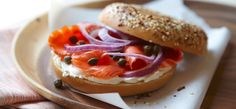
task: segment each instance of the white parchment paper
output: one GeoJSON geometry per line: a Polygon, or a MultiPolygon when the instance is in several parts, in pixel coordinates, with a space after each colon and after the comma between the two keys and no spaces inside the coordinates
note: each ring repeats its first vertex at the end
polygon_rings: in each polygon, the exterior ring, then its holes
{"type": "MultiPolygon", "coordinates": [[[[183,61],[177,66],[177,70],[175,75],[173,79],[169,82],[164,87],[159,90],[150,93],[150,97],[143,97],[139,98],[135,97],[127,97],[121,98],[118,93],[100,94],[85,94],[94,98],[114,105],[123,108],[127,109],[131,108],[144,109],[163,109],[198,109],[200,106],[207,90],[212,77],[223,53],[230,38],[230,34],[229,30],[225,27],[217,28],[213,28],[209,27],[209,25],[205,23],[203,19],[194,13],[194,12],[184,5],[182,0],[167,0],[155,1],[144,4],[144,6],[151,9],[176,18],[178,19],[182,19],[190,23],[195,24],[203,28],[207,34],[208,38],[208,53],[206,56],[202,57],[195,56],[185,53],[183,61]],[[184,86],[185,86],[185,90],[177,91],[178,88],[184,86]]],[[[72,6],[70,5],[74,3],[79,3],[78,0],[74,0],[67,5],[66,4],[65,0],[54,0],[54,4],[52,4],[53,9],[50,12],[49,23],[51,28],[54,29],[60,28],[64,25],[71,25],[75,24],[80,21],[86,21],[98,23],[97,17],[101,9],[88,9],[72,6]]]]}

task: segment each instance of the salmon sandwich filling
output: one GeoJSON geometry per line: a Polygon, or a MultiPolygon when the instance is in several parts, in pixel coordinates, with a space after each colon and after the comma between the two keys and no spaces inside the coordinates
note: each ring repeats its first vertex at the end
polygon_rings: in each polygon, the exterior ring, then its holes
{"type": "Polygon", "coordinates": [[[176,64],[182,60],[182,51],[179,49],[170,48],[161,46],[135,37],[109,27],[101,25],[90,23],[79,23],[78,25],[74,25],[69,27],[65,26],[51,33],[48,42],[53,54],[53,61],[56,66],[62,70],[62,76],[67,77],[79,78],[98,83],[103,84],[112,84],[127,83],[148,82],[158,78],[176,66],[176,64]]]}

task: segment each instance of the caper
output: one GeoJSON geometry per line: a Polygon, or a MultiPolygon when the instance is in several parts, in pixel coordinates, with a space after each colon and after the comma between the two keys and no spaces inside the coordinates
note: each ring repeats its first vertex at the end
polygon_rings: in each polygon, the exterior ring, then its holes
{"type": "Polygon", "coordinates": [[[76,44],[78,41],[77,37],[75,36],[71,36],[69,39],[72,44],[76,44]]]}
{"type": "Polygon", "coordinates": [[[80,40],[75,44],[79,45],[83,45],[86,44],[84,40],[80,40]]]}
{"type": "Polygon", "coordinates": [[[71,64],[71,58],[72,60],[71,56],[65,56],[64,58],[64,62],[67,64],[71,64]]]}
{"type": "Polygon", "coordinates": [[[91,65],[96,65],[98,62],[98,58],[92,58],[88,60],[88,64],[91,65]]]}
{"type": "Polygon", "coordinates": [[[127,61],[123,58],[120,58],[118,62],[118,65],[121,66],[125,66],[127,61]]]}
{"type": "Polygon", "coordinates": [[[158,54],[159,50],[159,46],[158,45],[154,45],[153,48],[153,52],[152,50],[153,54],[158,54]]]}
{"type": "Polygon", "coordinates": [[[112,59],[116,61],[120,59],[121,58],[123,57],[120,56],[113,56],[112,59]]]}
{"type": "Polygon", "coordinates": [[[63,83],[61,79],[56,80],[54,82],[54,86],[59,89],[62,89],[63,87],[63,83]]]}
{"type": "Polygon", "coordinates": [[[144,53],[149,56],[150,55],[152,54],[152,46],[150,45],[145,45],[144,48],[144,53]]]}

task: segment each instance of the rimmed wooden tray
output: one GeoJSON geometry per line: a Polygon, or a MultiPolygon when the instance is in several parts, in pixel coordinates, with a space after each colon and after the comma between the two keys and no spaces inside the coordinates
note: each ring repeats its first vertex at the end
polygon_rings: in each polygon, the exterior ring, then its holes
{"type": "MultiPolygon", "coordinates": [[[[23,28],[21,30],[17,35],[14,41],[14,46],[13,50],[14,56],[14,60],[18,68],[23,76],[29,84],[32,87],[39,93],[46,98],[55,102],[63,106],[73,108],[99,108],[97,107],[106,108],[117,108],[110,105],[102,102],[82,95],[78,95],[70,91],[66,90],[61,91],[54,88],[53,82],[56,78],[52,70],[48,61],[50,56],[50,52],[47,46],[47,37],[49,33],[48,23],[47,18],[47,14],[40,16],[33,20],[29,23],[23,28]]],[[[223,25],[229,27],[232,31],[233,36],[230,43],[235,44],[236,43],[234,35],[236,35],[235,30],[236,32],[236,9],[231,7],[215,4],[192,1],[186,1],[185,3],[191,8],[196,11],[199,15],[206,19],[207,22],[213,26],[221,26],[223,25]]],[[[102,3],[98,2],[93,3],[88,6],[99,6],[94,4],[102,3]]],[[[82,5],[85,6],[87,5],[82,5]]]]}

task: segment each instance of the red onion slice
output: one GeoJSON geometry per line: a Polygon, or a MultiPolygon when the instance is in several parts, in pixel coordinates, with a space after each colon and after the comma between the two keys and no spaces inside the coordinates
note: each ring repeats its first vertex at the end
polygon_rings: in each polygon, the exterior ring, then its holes
{"type": "Polygon", "coordinates": [[[144,55],[139,54],[125,53],[103,53],[105,54],[115,56],[129,56],[139,58],[144,60],[149,63],[154,62],[152,61],[156,58],[155,57],[154,55],[149,57],[144,55]]]}
{"type": "Polygon", "coordinates": [[[153,62],[153,63],[150,64],[145,67],[138,70],[125,72],[125,73],[120,76],[121,77],[126,77],[124,78],[133,77],[141,77],[155,72],[159,67],[163,59],[163,53],[160,47],[160,51],[159,53],[153,62]]]}
{"type": "Polygon", "coordinates": [[[104,28],[103,28],[98,32],[98,36],[102,39],[101,40],[108,42],[112,42],[125,43],[130,43],[130,41],[128,40],[119,39],[111,36],[110,34],[109,36],[108,30],[104,28]]]}
{"type": "Polygon", "coordinates": [[[91,35],[94,39],[95,38],[98,36],[98,31],[99,33],[100,29],[97,29],[93,31],[92,30],[91,35]]]}
{"type": "Polygon", "coordinates": [[[69,52],[73,52],[71,53],[76,52],[83,50],[98,50],[113,51],[117,51],[122,49],[124,47],[119,46],[109,45],[100,45],[90,44],[87,44],[83,45],[73,46],[65,45],[65,49],[69,52]]]}
{"type": "Polygon", "coordinates": [[[97,39],[96,39],[90,35],[89,34],[86,29],[86,24],[84,24],[80,23],[79,26],[82,33],[89,41],[90,43],[100,45],[112,45],[121,46],[125,46],[129,44],[130,43],[121,43],[107,42],[101,41],[97,39]]]}
{"type": "Polygon", "coordinates": [[[122,32],[118,30],[112,28],[108,26],[104,26],[105,28],[119,35],[122,39],[129,40],[133,40],[137,42],[144,42],[142,40],[138,38],[128,34],[122,32]]]}
{"type": "Polygon", "coordinates": [[[105,28],[117,34],[123,39],[129,40],[127,39],[129,39],[128,35],[125,34],[119,31],[108,26],[104,26],[105,28]]]}

